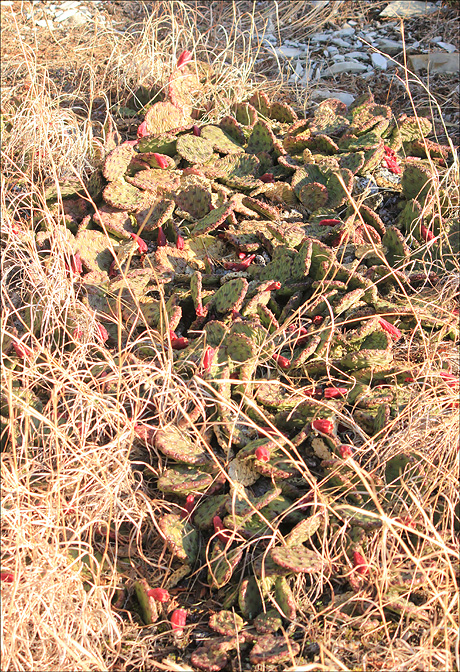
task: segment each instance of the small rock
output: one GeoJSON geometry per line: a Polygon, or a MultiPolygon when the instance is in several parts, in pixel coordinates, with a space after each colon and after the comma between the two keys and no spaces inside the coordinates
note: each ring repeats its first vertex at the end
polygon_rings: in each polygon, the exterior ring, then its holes
{"type": "Polygon", "coordinates": [[[344,40],[341,38],[334,38],[330,41],[332,41],[332,43],[339,47],[348,48],[351,46],[349,42],[344,40]]]}
{"type": "Polygon", "coordinates": [[[387,59],[380,54],[378,53],[372,53],[371,58],[372,63],[374,67],[378,69],[383,71],[387,69],[388,63],[387,59]]]}
{"type": "Polygon", "coordinates": [[[355,29],[351,27],[347,27],[339,30],[340,31],[335,32],[335,36],[338,37],[349,37],[355,34],[355,29]]]}
{"type": "Polygon", "coordinates": [[[345,56],[340,54],[336,54],[332,56],[332,60],[335,62],[341,62],[345,61],[345,56]]]}
{"type": "Polygon", "coordinates": [[[403,50],[403,43],[400,41],[393,40],[385,38],[381,38],[376,41],[376,43],[379,49],[383,52],[389,55],[393,56],[399,53],[403,50]]]}
{"type": "Polygon", "coordinates": [[[456,49],[455,45],[449,43],[445,43],[445,42],[440,41],[436,44],[440,47],[444,49],[448,52],[450,53],[454,53],[456,50],[456,49]]]}
{"type": "Polygon", "coordinates": [[[56,16],[55,20],[60,23],[69,19],[74,16],[77,12],[78,11],[76,7],[70,9],[68,9],[56,16]]]}
{"type": "Polygon", "coordinates": [[[454,53],[433,52],[429,54],[421,54],[409,55],[408,60],[410,68],[416,73],[424,69],[428,70],[432,74],[457,74],[460,67],[460,55],[458,52],[454,53]]]}
{"type": "Polygon", "coordinates": [[[13,0],[2,0],[1,4],[1,8],[10,7],[13,5],[13,0]]]}
{"type": "Polygon", "coordinates": [[[339,74],[346,72],[350,74],[354,74],[363,72],[367,70],[367,66],[361,63],[351,61],[347,61],[342,63],[336,63],[332,65],[327,69],[326,73],[334,75],[339,74]]]}
{"type": "Polygon", "coordinates": [[[53,25],[51,20],[41,19],[39,19],[34,22],[37,26],[45,28],[48,26],[51,28],[49,29],[53,29],[53,25]]]}
{"type": "Polygon", "coordinates": [[[437,43],[437,42],[441,42],[443,38],[441,37],[443,36],[437,36],[433,38],[431,38],[430,42],[437,43]]]}
{"type": "Polygon", "coordinates": [[[340,100],[348,106],[355,100],[354,96],[348,93],[339,91],[331,91],[328,89],[317,89],[312,91],[311,96],[313,100],[325,100],[331,98],[340,100]]]}
{"type": "Polygon", "coordinates": [[[323,33],[319,33],[312,36],[311,41],[315,43],[320,43],[328,41],[331,39],[331,36],[323,33]]]}
{"type": "Polygon", "coordinates": [[[89,18],[87,14],[80,11],[79,11],[69,18],[69,20],[72,24],[77,25],[82,25],[87,22],[88,22],[89,18]]]}
{"type": "Polygon", "coordinates": [[[331,56],[335,54],[339,53],[339,49],[335,46],[329,46],[328,49],[329,53],[331,56]]]}
{"type": "Polygon", "coordinates": [[[282,46],[274,50],[278,57],[284,59],[288,59],[298,57],[302,55],[302,50],[298,48],[282,46]]]}
{"type": "Polygon", "coordinates": [[[345,58],[348,59],[369,60],[370,58],[369,54],[363,52],[357,51],[353,51],[346,54],[345,53],[345,58]]]}
{"type": "Polygon", "coordinates": [[[379,16],[385,18],[404,18],[422,16],[437,11],[437,7],[432,3],[419,0],[397,0],[388,4],[379,16]]]}

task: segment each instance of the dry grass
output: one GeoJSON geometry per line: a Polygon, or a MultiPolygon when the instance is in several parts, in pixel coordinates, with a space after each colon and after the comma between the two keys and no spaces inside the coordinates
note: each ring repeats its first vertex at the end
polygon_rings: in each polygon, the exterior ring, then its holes
{"type": "MultiPolygon", "coordinates": [[[[84,176],[93,164],[97,142],[114,111],[108,90],[121,106],[140,84],[162,88],[178,54],[186,47],[214,69],[205,94],[216,102],[208,117],[215,120],[227,113],[232,103],[251,94],[264,78],[254,74],[261,26],[255,19],[253,3],[192,3],[176,2],[173,17],[166,2],[157,3],[140,36],[105,34],[110,56],[101,77],[100,66],[89,57],[84,78],[73,94],[58,92],[33,52],[22,45],[28,90],[18,80],[2,103],[10,131],[2,146],[1,232],[2,272],[2,409],[7,449],[2,452],[1,570],[14,575],[12,584],[2,582],[1,653],[4,671],[131,670],[188,670],[185,645],[173,639],[166,622],[144,629],[123,604],[116,609],[111,605],[122,575],[128,587],[142,575],[153,585],[165,585],[173,570],[155,522],[160,512],[180,510],[176,504],[161,499],[143,466],[157,477],[164,469],[165,458],[135,440],[135,426],[139,418],[153,427],[188,421],[190,431],[198,435],[210,429],[207,424],[190,418],[194,406],[204,409],[213,401],[211,388],[198,379],[184,380],[172,371],[169,347],[150,329],[143,337],[157,352],[147,363],[132,354],[138,341],[133,328],[127,346],[109,350],[100,343],[94,313],[82,302],[66,271],[63,232],[52,224],[57,216],[63,222],[62,202],[51,212],[43,196],[43,185],[67,177],[84,176]],[[21,366],[11,369],[11,341],[16,339],[31,350],[21,366]],[[40,222],[51,229],[50,252],[40,250],[32,227],[40,222]],[[75,341],[68,316],[78,313],[84,338],[75,341]],[[126,529],[123,550],[109,536],[110,527],[126,529]],[[85,96],[85,108],[74,111],[61,105],[63,99],[79,101],[85,96]],[[232,27],[198,32],[199,22],[232,27]],[[102,119],[95,122],[91,115],[102,100],[102,119]]],[[[305,664],[289,668],[294,672],[321,670],[460,670],[458,646],[458,416],[451,408],[459,395],[439,377],[440,366],[449,366],[458,374],[456,347],[423,330],[419,321],[411,340],[400,347],[399,360],[421,365],[416,381],[410,385],[407,405],[378,436],[367,439],[351,417],[342,417],[359,449],[351,462],[361,490],[371,495],[383,525],[371,534],[366,553],[371,579],[355,592],[342,594],[353,567],[344,549],[346,541],[333,525],[334,503],[320,498],[313,478],[314,511],[325,515],[322,555],[325,567],[310,585],[301,574],[293,587],[298,607],[297,626],[304,635],[305,664]],[[415,619],[388,613],[388,583],[398,570],[418,575],[425,592],[418,597],[424,605],[415,619]],[[382,478],[388,458],[410,451],[416,458],[416,466],[401,483],[391,505],[381,508],[383,490],[374,488],[371,478],[382,478]]],[[[218,598],[203,592],[198,569],[188,584],[188,594],[172,591],[177,605],[187,603],[195,615],[186,632],[203,631],[209,609],[219,609],[218,598]]],[[[458,297],[459,266],[430,268],[444,277],[437,287],[421,287],[417,298],[450,314],[458,297]]],[[[294,31],[305,26],[299,17],[299,2],[279,2],[275,7],[294,31]]],[[[458,166],[456,162],[445,176],[454,210],[458,203],[458,166]]],[[[308,15],[316,31],[331,15],[325,7],[308,15]]],[[[293,447],[286,454],[311,478],[307,465],[293,447]]],[[[242,409],[235,403],[228,410],[241,419],[242,409]]],[[[417,318],[415,298],[405,295],[417,318]]],[[[243,670],[246,663],[236,660],[235,670],[243,670]]],[[[256,423],[244,415],[244,423],[254,428],[256,423]]],[[[273,92],[279,90],[280,81],[269,84],[273,92]]],[[[405,83],[410,96],[411,75],[405,83]]]]}

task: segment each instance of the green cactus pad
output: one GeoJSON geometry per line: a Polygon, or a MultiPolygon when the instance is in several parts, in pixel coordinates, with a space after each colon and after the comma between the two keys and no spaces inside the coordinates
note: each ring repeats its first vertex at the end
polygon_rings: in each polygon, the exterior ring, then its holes
{"type": "Polygon", "coordinates": [[[224,314],[232,310],[238,311],[241,306],[248,289],[248,281],[241,277],[230,280],[229,282],[225,283],[217,290],[212,298],[212,306],[219,314],[224,314]]]}
{"type": "Polygon", "coordinates": [[[206,672],[218,672],[228,665],[229,660],[225,652],[215,648],[211,645],[208,645],[197,648],[191,655],[191,664],[195,667],[206,672]]]}
{"type": "Polygon", "coordinates": [[[407,142],[415,140],[420,140],[429,135],[432,128],[432,124],[430,120],[425,117],[406,117],[405,115],[398,120],[399,133],[402,141],[407,142]]]}
{"type": "Polygon", "coordinates": [[[410,250],[405,241],[400,231],[395,226],[389,226],[386,230],[382,238],[383,245],[387,248],[386,257],[390,266],[395,266],[400,264],[407,260],[410,256],[410,250]]]}
{"type": "Polygon", "coordinates": [[[135,154],[135,150],[131,144],[124,143],[116,147],[108,154],[105,160],[103,171],[104,177],[109,181],[118,180],[122,178],[131,160],[135,154]]]}
{"type": "MultiPolygon", "coordinates": [[[[170,102],[167,101],[154,103],[147,112],[145,118],[145,122],[148,133],[152,135],[160,135],[182,126],[184,122],[184,115],[181,109],[170,102]]],[[[156,151],[149,148],[148,150],[142,149],[139,151],[156,151]]]]}
{"type": "Polygon", "coordinates": [[[259,120],[253,125],[252,132],[248,139],[247,152],[251,154],[256,154],[263,151],[269,153],[273,151],[275,146],[274,141],[275,141],[275,137],[268,123],[262,120],[259,120]]]}
{"type": "Polygon", "coordinates": [[[243,553],[243,548],[228,549],[222,541],[218,540],[214,545],[208,565],[208,575],[207,580],[209,585],[213,588],[220,588],[227,584],[230,580],[236,567],[241,560],[243,553]]]}
{"type": "Polygon", "coordinates": [[[255,665],[266,664],[274,664],[287,661],[292,661],[293,657],[297,655],[300,651],[300,644],[289,639],[287,641],[284,637],[267,634],[258,639],[256,644],[251,651],[249,656],[251,664],[255,665]]]}
{"type": "Polygon", "coordinates": [[[228,636],[234,635],[240,631],[243,627],[244,623],[243,619],[237,614],[230,611],[223,610],[212,614],[209,620],[209,627],[220,634],[228,636]]]}
{"type": "Polygon", "coordinates": [[[240,145],[244,145],[246,141],[245,135],[241,126],[235,118],[231,115],[227,115],[220,120],[219,125],[221,129],[237,143],[240,145]]]}
{"type": "Polygon", "coordinates": [[[205,491],[212,483],[214,479],[211,474],[201,471],[195,467],[183,465],[178,465],[173,468],[166,470],[158,480],[157,487],[164,492],[178,494],[185,496],[196,491],[205,491]]]}
{"type": "Polygon", "coordinates": [[[179,175],[176,171],[168,170],[160,170],[151,168],[137,172],[134,177],[127,177],[126,179],[129,184],[152,193],[167,196],[172,193],[179,187],[180,181],[179,175]]]}
{"type": "Polygon", "coordinates": [[[116,209],[106,205],[101,205],[96,211],[93,216],[93,221],[110,234],[114,235],[121,238],[131,240],[131,233],[134,232],[131,218],[126,211],[116,209]]]}
{"type": "Polygon", "coordinates": [[[276,564],[295,573],[314,573],[320,571],[323,566],[322,558],[316,553],[307,549],[301,545],[291,545],[285,547],[281,546],[271,549],[271,556],[276,564]]]}
{"type": "Polygon", "coordinates": [[[193,521],[196,527],[201,530],[212,528],[213,522],[213,518],[216,516],[222,517],[226,510],[226,503],[228,499],[228,495],[224,494],[219,495],[213,495],[203,500],[194,512],[193,521]]]}
{"type": "Polygon", "coordinates": [[[288,581],[284,576],[278,576],[275,581],[275,599],[278,606],[284,615],[289,620],[295,620],[296,616],[296,602],[288,581]]]}
{"type": "Polygon", "coordinates": [[[408,159],[405,164],[401,180],[403,194],[407,200],[412,199],[416,199],[421,203],[423,203],[430,188],[437,183],[435,175],[431,170],[429,163],[418,159],[408,159]]]}
{"type": "Polygon", "coordinates": [[[182,429],[174,426],[171,426],[166,429],[159,429],[156,434],[155,439],[155,446],[165,455],[181,462],[192,465],[201,465],[209,462],[209,457],[205,448],[189,439],[182,429]]]}
{"type": "Polygon", "coordinates": [[[140,154],[140,158],[142,159],[142,153],[158,153],[167,155],[173,157],[176,153],[176,145],[177,139],[176,135],[168,133],[161,133],[154,136],[148,136],[140,139],[137,147],[140,154]]]}
{"type": "Polygon", "coordinates": [[[243,147],[230,136],[217,126],[211,125],[202,127],[200,137],[210,142],[214,150],[224,154],[237,154],[243,152],[243,147]]]}
{"type": "Polygon", "coordinates": [[[282,626],[282,620],[279,614],[274,608],[264,613],[259,614],[254,620],[253,624],[259,634],[271,634],[277,632],[282,626]]]}
{"type": "Polygon", "coordinates": [[[152,231],[156,237],[158,227],[163,226],[170,220],[174,211],[175,205],[174,201],[167,199],[157,199],[149,207],[142,209],[135,213],[135,218],[138,225],[138,230],[137,232],[140,237],[144,236],[147,240],[151,238],[152,231]]]}
{"type": "Polygon", "coordinates": [[[105,188],[103,192],[103,197],[107,204],[120,210],[135,212],[148,205],[151,196],[141,191],[133,185],[122,179],[120,179],[109,183],[105,188]]]}
{"type": "Polygon", "coordinates": [[[213,147],[211,142],[199,136],[191,134],[181,136],[177,139],[176,150],[181,157],[192,164],[199,164],[206,163],[213,156],[213,147]]]}
{"type": "Polygon", "coordinates": [[[148,594],[150,587],[145,579],[140,579],[134,582],[134,589],[139,606],[142,619],[146,626],[155,623],[158,619],[158,613],[156,601],[151,597],[148,594]]]}
{"type": "Polygon", "coordinates": [[[172,553],[181,560],[186,560],[189,564],[193,564],[197,557],[199,544],[199,535],[192,525],[178,515],[174,514],[165,514],[158,519],[158,525],[167,544],[172,553]]]}
{"type": "Polygon", "coordinates": [[[238,602],[240,610],[244,617],[249,619],[253,619],[261,612],[263,607],[260,591],[256,579],[252,576],[245,579],[241,582],[238,595],[238,602]]]}
{"type": "Polygon", "coordinates": [[[214,209],[196,222],[191,233],[193,237],[201,236],[213,230],[225,222],[227,218],[231,213],[233,209],[232,203],[228,202],[218,208],[214,209]]]}
{"type": "Polygon", "coordinates": [[[322,514],[316,514],[316,515],[306,518],[298,523],[285,538],[285,542],[288,547],[293,546],[298,546],[312,537],[322,525],[324,518],[322,514]]]}
{"type": "Polygon", "coordinates": [[[265,117],[269,117],[269,112],[271,105],[268,96],[263,92],[257,92],[249,99],[249,103],[256,109],[258,113],[265,117]]]}

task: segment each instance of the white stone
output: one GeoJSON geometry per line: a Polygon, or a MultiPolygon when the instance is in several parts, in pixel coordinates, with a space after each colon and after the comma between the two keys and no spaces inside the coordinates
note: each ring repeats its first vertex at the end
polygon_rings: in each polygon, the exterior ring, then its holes
{"type": "Polygon", "coordinates": [[[329,46],[328,49],[329,53],[331,56],[335,54],[339,53],[339,49],[337,47],[333,46],[329,46]]]}
{"type": "Polygon", "coordinates": [[[345,55],[346,58],[356,59],[361,60],[369,60],[370,58],[368,54],[363,52],[357,51],[353,51],[346,54],[345,55]]]}
{"type": "Polygon", "coordinates": [[[331,35],[322,33],[319,33],[312,36],[311,41],[315,43],[320,43],[328,41],[331,39],[331,35]]]}
{"type": "Polygon", "coordinates": [[[410,17],[421,16],[437,11],[437,7],[432,3],[421,0],[395,0],[394,2],[390,2],[380,14],[379,17],[398,18],[406,18],[410,17]]]}
{"type": "Polygon", "coordinates": [[[380,38],[376,43],[379,49],[385,53],[389,55],[395,55],[399,53],[403,50],[403,43],[400,41],[393,40],[385,38],[380,38]]]}
{"type": "Polygon", "coordinates": [[[328,68],[326,72],[333,75],[340,74],[346,72],[350,74],[354,74],[363,72],[367,70],[367,66],[363,64],[356,62],[350,61],[340,63],[336,63],[332,65],[328,68]]]}
{"type": "Polygon", "coordinates": [[[440,41],[436,44],[440,47],[446,50],[447,52],[452,53],[456,51],[456,49],[455,45],[449,43],[445,43],[445,42],[440,41]]]}
{"type": "Polygon", "coordinates": [[[351,27],[347,28],[343,28],[338,31],[335,33],[336,37],[349,37],[355,34],[355,29],[351,27]]]}
{"type": "Polygon", "coordinates": [[[350,48],[350,46],[351,46],[349,42],[344,40],[341,38],[334,38],[330,41],[337,46],[345,48],[350,48]]]}
{"type": "Polygon", "coordinates": [[[58,16],[57,16],[55,20],[59,23],[69,19],[77,13],[78,9],[77,8],[73,8],[65,11],[58,16]]]}
{"type": "Polygon", "coordinates": [[[388,62],[387,59],[380,54],[378,53],[373,53],[371,56],[371,60],[374,67],[380,70],[386,70],[388,66],[388,62]]]}
{"type": "Polygon", "coordinates": [[[433,52],[428,54],[409,55],[408,60],[410,69],[417,73],[421,70],[426,69],[432,74],[438,74],[442,73],[447,74],[458,74],[460,66],[459,60],[460,56],[459,52],[453,53],[433,52]]]}
{"type": "Polygon", "coordinates": [[[433,38],[432,37],[430,41],[434,43],[441,42],[443,38],[441,37],[443,36],[437,36],[433,38]]]}
{"type": "Polygon", "coordinates": [[[351,20],[347,21],[348,25],[352,26],[356,26],[357,25],[357,21],[351,20]]]}
{"type": "Polygon", "coordinates": [[[69,20],[72,24],[77,25],[82,25],[88,22],[91,18],[92,17],[85,12],[84,14],[82,11],[77,11],[74,15],[69,18],[69,20]]]}
{"type": "Polygon", "coordinates": [[[335,62],[341,62],[345,61],[345,56],[340,54],[336,54],[332,56],[332,60],[335,62]]]}
{"type": "Polygon", "coordinates": [[[297,48],[291,47],[287,47],[281,46],[274,50],[276,55],[280,58],[284,59],[288,59],[298,57],[302,55],[302,50],[297,48]]]}
{"type": "Polygon", "coordinates": [[[38,19],[40,20],[35,20],[35,24],[41,27],[45,28],[49,26],[51,30],[53,27],[53,25],[51,21],[49,19],[48,21],[45,19],[38,19]]]}
{"type": "Polygon", "coordinates": [[[13,5],[13,0],[2,0],[2,2],[0,2],[0,6],[1,8],[10,7],[13,5]]]}
{"type": "Polygon", "coordinates": [[[81,3],[79,0],[73,0],[67,1],[67,0],[61,4],[61,8],[65,10],[68,10],[80,7],[81,3]]]}
{"type": "Polygon", "coordinates": [[[333,92],[332,97],[338,99],[342,102],[347,105],[347,107],[353,103],[355,99],[355,97],[351,94],[344,92],[333,92]]]}

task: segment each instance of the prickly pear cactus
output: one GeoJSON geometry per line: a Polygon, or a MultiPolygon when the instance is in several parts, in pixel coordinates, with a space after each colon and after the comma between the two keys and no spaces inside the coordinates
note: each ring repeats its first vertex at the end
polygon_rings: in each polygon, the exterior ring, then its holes
{"type": "MultiPolygon", "coordinates": [[[[192,653],[191,664],[199,670],[221,670],[229,663],[228,651],[252,644],[248,660],[254,665],[292,662],[301,648],[292,636],[296,626],[295,576],[315,586],[316,574],[358,590],[366,579],[366,535],[381,533],[383,512],[411,506],[411,500],[397,501],[406,475],[421,489],[426,485],[414,455],[398,455],[388,460],[384,479],[368,467],[361,450],[379,438],[408,403],[407,386],[419,373],[418,365],[403,363],[401,353],[435,334],[439,340],[458,338],[457,316],[439,312],[415,295],[414,284],[428,280],[423,262],[447,258],[455,232],[449,208],[436,218],[429,204],[430,194],[441,192],[435,165],[441,173],[454,161],[449,149],[425,138],[432,132],[427,119],[393,118],[390,108],[365,95],[348,108],[338,100],[322,101],[312,116],[300,119],[290,106],[258,93],[236,105],[218,124],[206,123],[192,107],[193,95],[206,92],[186,57],[170,75],[165,100],[150,105],[136,140],[109,143],[101,158],[97,189],[104,202],[94,213],[77,201],[67,205],[67,274],[100,327],[100,349],[114,347],[130,354],[131,345],[148,370],[156,371],[160,361],[172,376],[203,395],[199,410],[169,409],[150,433],[135,424],[135,434],[149,451],[143,486],[162,512],[154,511],[156,531],[172,561],[180,563],[174,582],[204,568],[211,607],[225,606],[210,617],[211,638],[192,653]],[[398,202],[390,224],[374,197],[388,189],[398,202]],[[333,563],[324,553],[324,538],[336,544],[333,563]],[[409,294],[417,315],[400,300],[400,289],[409,294]],[[373,505],[370,491],[380,498],[381,509],[373,505]],[[243,618],[253,622],[255,630],[244,626],[243,618]]],[[[158,611],[145,580],[133,583],[144,624],[157,621],[158,611]]],[[[26,342],[9,337],[8,364],[21,372],[25,359],[36,355],[26,342]]],[[[413,605],[399,593],[395,582],[388,594],[388,611],[409,616],[413,605]]],[[[35,334],[45,329],[44,308],[28,307],[21,316],[35,334]]],[[[36,234],[41,256],[49,254],[49,230],[36,234]]],[[[2,442],[12,441],[7,416],[2,411],[2,442]]],[[[80,184],[61,188],[61,197],[77,196],[80,184]]],[[[150,423],[151,399],[138,404],[150,423]]]]}

